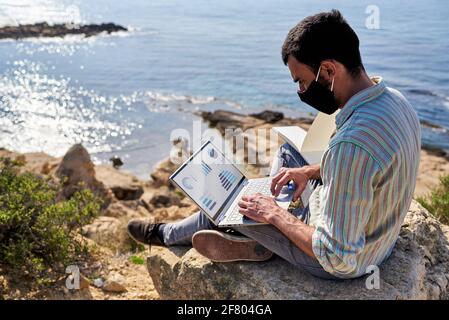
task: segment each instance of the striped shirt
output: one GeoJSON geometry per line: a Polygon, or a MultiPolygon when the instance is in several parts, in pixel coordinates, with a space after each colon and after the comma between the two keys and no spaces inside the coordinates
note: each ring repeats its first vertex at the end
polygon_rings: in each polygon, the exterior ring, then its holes
{"type": "Polygon", "coordinates": [[[376,84],[354,95],[345,105],[336,116],[337,130],[322,158],[320,171],[323,184],[317,187],[313,192],[310,199],[310,209],[311,221],[315,227],[312,240],[313,251],[319,262],[326,271],[340,278],[352,278],[366,274],[368,266],[379,264],[389,256],[398,237],[400,229],[411,202],[416,182],[420,154],[421,134],[420,124],[416,113],[401,93],[386,86],[380,77],[371,78],[376,84]]]}

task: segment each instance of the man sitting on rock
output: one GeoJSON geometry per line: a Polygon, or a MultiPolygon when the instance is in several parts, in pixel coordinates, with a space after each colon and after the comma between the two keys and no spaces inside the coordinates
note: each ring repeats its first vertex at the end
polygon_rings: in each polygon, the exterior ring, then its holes
{"type": "Polygon", "coordinates": [[[310,179],[318,181],[306,208],[300,212],[291,213],[279,207],[273,197],[259,194],[243,197],[239,203],[241,213],[253,220],[269,224],[254,226],[240,226],[234,229],[247,237],[219,231],[201,211],[179,222],[150,224],[142,221],[130,221],[128,229],[133,238],[143,243],[169,246],[193,244],[197,251],[214,261],[266,260],[274,253],[315,276],[327,279],[355,278],[365,274],[368,266],[381,264],[391,253],[412,199],[418,170],[421,135],[419,122],[416,113],[400,92],[386,86],[380,77],[369,78],[363,66],[360,54],[358,37],[339,12],[333,10],[305,18],[289,32],[282,48],[282,59],[289,69],[293,80],[299,84],[298,93],[301,100],[320,111],[329,114],[341,109],[336,116],[336,132],[322,158],[320,164],[306,165],[304,160],[296,150],[286,144],[281,147],[272,167],[272,193],[276,197],[284,185],[293,180],[297,187],[294,198],[298,198],[310,179]]]}

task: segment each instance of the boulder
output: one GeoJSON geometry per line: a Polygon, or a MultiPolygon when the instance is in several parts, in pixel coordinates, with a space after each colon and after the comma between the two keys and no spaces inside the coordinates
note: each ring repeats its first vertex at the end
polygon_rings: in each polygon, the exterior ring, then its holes
{"type": "Polygon", "coordinates": [[[283,119],[284,118],[284,114],[281,112],[277,112],[269,110],[266,110],[259,113],[254,113],[249,115],[255,118],[263,120],[268,123],[274,123],[279,121],[283,119]]]}
{"type": "Polygon", "coordinates": [[[66,198],[70,198],[74,193],[82,188],[88,188],[94,192],[98,196],[102,197],[105,201],[103,205],[105,208],[110,201],[110,198],[107,191],[102,183],[96,179],[94,166],[86,149],[80,144],[75,144],[66,152],[56,171],[56,175],[60,178],[63,183],[63,187],[61,195],[66,198]]]}
{"type": "Polygon", "coordinates": [[[334,281],[318,279],[293,266],[286,261],[277,257],[269,261],[257,263],[249,262],[215,263],[200,255],[190,247],[154,248],[151,255],[147,260],[147,267],[155,287],[162,299],[448,299],[449,261],[449,227],[441,224],[420,205],[414,200],[405,220],[395,248],[387,261],[380,266],[380,289],[368,289],[367,284],[368,276],[350,280],[334,281]]]}
{"type": "Polygon", "coordinates": [[[310,117],[288,118],[284,117],[283,113],[279,112],[274,112],[270,110],[266,110],[261,112],[248,115],[243,114],[226,110],[219,110],[221,109],[211,112],[204,111],[199,113],[203,120],[207,121],[211,127],[216,128],[224,135],[225,129],[234,129],[239,128],[244,131],[251,128],[258,128],[267,124],[276,124],[276,126],[298,125],[307,130],[314,119],[310,117]]]}
{"type": "Polygon", "coordinates": [[[127,291],[126,286],[125,278],[121,275],[117,273],[113,273],[107,278],[102,287],[103,290],[109,292],[120,293],[125,292],[127,291]]]}
{"type": "Polygon", "coordinates": [[[114,156],[110,158],[109,161],[111,161],[114,168],[118,169],[120,167],[124,164],[123,160],[119,157],[118,156],[114,156]]]}
{"type": "Polygon", "coordinates": [[[81,231],[83,236],[94,241],[98,244],[102,246],[106,247],[117,252],[125,252],[131,249],[133,242],[129,237],[127,233],[126,226],[125,222],[113,217],[104,216],[100,216],[92,223],[88,225],[83,226],[81,231]]]}
{"type": "Polygon", "coordinates": [[[162,191],[156,192],[149,200],[150,204],[157,208],[174,206],[172,205],[180,206],[181,200],[177,195],[172,192],[166,191],[168,190],[164,190],[162,191]]]}
{"type": "Polygon", "coordinates": [[[225,129],[235,129],[239,128],[245,130],[264,124],[266,122],[264,120],[238,113],[224,110],[217,110],[213,112],[209,112],[205,111],[200,113],[201,117],[206,121],[209,122],[209,125],[219,130],[222,135],[226,134],[225,133],[225,129]]]}
{"type": "Polygon", "coordinates": [[[111,190],[116,198],[119,200],[132,200],[139,199],[142,194],[143,194],[143,190],[142,186],[134,185],[124,187],[122,186],[115,186],[111,188],[111,190]]]}
{"type": "Polygon", "coordinates": [[[117,218],[126,221],[131,219],[144,217],[148,216],[149,212],[145,203],[141,199],[139,200],[121,201],[117,201],[110,204],[102,213],[102,215],[117,218]]]}
{"type": "Polygon", "coordinates": [[[153,187],[158,188],[162,186],[172,186],[171,182],[169,180],[170,175],[177,169],[179,165],[176,164],[171,161],[169,157],[158,163],[155,165],[154,169],[150,175],[152,180],[153,186],[153,187]]]}
{"type": "Polygon", "coordinates": [[[100,165],[95,167],[96,178],[103,183],[106,188],[111,190],[117,200],[135,200],[140,198],[144,192],[143,187],[143,183],[136,178],[136,177],[129,173],[118,170],[109,166],[104,165],[100,165]]]}

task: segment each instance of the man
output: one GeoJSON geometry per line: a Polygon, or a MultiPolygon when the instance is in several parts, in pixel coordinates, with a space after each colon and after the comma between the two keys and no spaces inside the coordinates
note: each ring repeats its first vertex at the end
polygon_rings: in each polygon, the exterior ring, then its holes
{"type": "Polygon", "coordinates": [[[128,228],[131,235],[141,242],[170,246],[192,244],[201,253],[214,261],[261,260],[269,258],[272,252],[318,277],[329,279],[355,278],[365,274],[368,266],[381,264],[391,253],[412,199],[418,169],[420,149],[420,126],[416,113],[404,97],[397,91],[386,86],[380,77],[368,78],[360,57],[358,37],[339,12],[333,10],[305,18],[289,31],[282,49],[282,59],[289,69],[293,80],[299,84],[298,95],[301,100],[318,110],[330,114],[341,108],[336,117],[336,131],[319,164],[306,165],[300,154],[287,144],[281,147],[272,169],[273,178],[271,188],[273,195],[277,196],[284,185],[293,179],[297,187],[295,198],[299,197],[309,179],[313,179],[319,182],[311,195],[308,207],[303,212],[293,214],[277,206],[272,196],[256,195],[243,197],[239,203],[241,214],[267,225],[234,228],[249,239],[215,230],[204,214],[199,212],[179,222],[163,224],[150,224],[139,221],[131,221],[128,228]]]}

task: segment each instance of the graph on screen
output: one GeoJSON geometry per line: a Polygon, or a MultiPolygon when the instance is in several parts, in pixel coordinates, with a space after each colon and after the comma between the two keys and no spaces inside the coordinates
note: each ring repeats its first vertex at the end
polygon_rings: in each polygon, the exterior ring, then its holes
{"type": "Polygon", "coordinates": [[[200,197],[200,201],[207,207],[211,210],[215,207],[216,203],[213,198],[211,194],[210,194],[207,193],[200,197]]]}
{"type": "Polygon", "coordinates": [[[210,174],[212,170],[212,169],[209,165],[202,161],[201,164],[201,169],[204,175],[206,176],[210,174]]]}
{"type": "Polygon", "coordinates": [[[237,178],[236,177],[232,172],[227,170],[224,170],[219,173],[219,178],[222,186],[225,190],[229,190],[230,188],[235,182],[237,178]]]}

